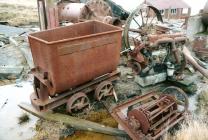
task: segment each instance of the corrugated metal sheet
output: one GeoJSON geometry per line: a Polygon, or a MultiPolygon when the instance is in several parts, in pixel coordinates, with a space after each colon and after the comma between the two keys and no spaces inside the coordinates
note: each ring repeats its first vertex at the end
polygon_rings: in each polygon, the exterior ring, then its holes
{"type": "Polygon", "coordinates": [[[147,4],[151,5],[155,7],[160,10],[163,9],[167,9],[172,8],[170,9],[183,8],[190,8],[190,7],[187,3],[182,0],[146,0],[147,4]]]}

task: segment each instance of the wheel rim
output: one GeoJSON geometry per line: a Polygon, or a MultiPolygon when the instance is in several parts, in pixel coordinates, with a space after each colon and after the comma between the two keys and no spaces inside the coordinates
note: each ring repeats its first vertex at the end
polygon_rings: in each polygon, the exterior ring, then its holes
{"type": "Polygon", "coordinates": [[[71,113],[80,112],[78,111],[83,111],[83,109],[88,109],[90,106],[90,102],[88,98],[85,93],[79,92],[81,93],[77,93],[71,97],[70,98],[67,103],[67,112],[71,113]]]}
{"type": "Polygon", "coordinates": [[[179,110],[182,112],[187,112],[188,110],[189,103],[188,98],[188,97],[185,92],[181,89],[177,87],[173,86],[172,86],[165,88],[162,92],[162,93],[167,94],[173,96],[176,101],[178,105],[179,110]]]}
{"type": "Polygon", "coordinates": [[[138,62],[134,61],[132,63],[132,67],[133,71],[135,74],[139,74],[141,71],[141,66],[138,62]]]}
{"type": "Polygon", "coordinates": [[[95,99],[99,101],[105,97],[110,96],[114,95],[113,94],[113,87],[112,83],[108,81],[103,81],[105,82],[100,83],[95,90],[95,99]]]}
{"type": "Polygon", "coordinates": [[[132,41],[133,43],[132,38],[136,39],[139,38],[141,39],[141,34],[133,32],[132,30],[138,30],[138,29],[147,34],[149,34],[151,30],[151,28],[150,27],[155,23],[153,22],[158,21],[163,22],[162,17],[159,11],[155,7],[146,5],[147,4],[142,4],[136,8],[129,16],[126,22],[124,32],[124,40],[126,48],[121,48],[124,50],[129,48],[133,45],[132,41]],[[153,16],[150,16],[150,10],[154,11],[153,12],[153,16]],[[134,36],[136,37],[131,37],[134,36]]]}

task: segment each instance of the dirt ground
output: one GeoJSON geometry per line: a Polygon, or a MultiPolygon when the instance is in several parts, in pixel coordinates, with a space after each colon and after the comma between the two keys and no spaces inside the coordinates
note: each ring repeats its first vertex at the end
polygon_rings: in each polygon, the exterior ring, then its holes
{"type": "MultiPolygon", "coordinates": [[[[9,25],[14,26],[34,25],[38,25],[38,15],[37,8],[33,6],[28,7],[28,5],[21,4],[22,1],[19,2],[21,3],[16,4],[12,4],[12,2],[8,1],[7,3],[3,3],[3,1],[1,1],[0,4],[0,21],[3,22],[8,22],[9,25]]],[[[16,0],[15,2],[17,2],[16,0]]]]}
{"type": "Polygon", "coordinates": [[[16,5],[20,5],[28,7],[37,7],[37,1],[35,0],[1,0],[0,3],[9,4],[16,5]]]}

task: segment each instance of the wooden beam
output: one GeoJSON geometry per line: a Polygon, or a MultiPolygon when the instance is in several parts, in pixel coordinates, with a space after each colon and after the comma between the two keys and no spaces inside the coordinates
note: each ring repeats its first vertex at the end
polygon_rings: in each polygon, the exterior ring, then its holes
{"type": "Polygon", "coordinates": [[[28,112],[37,117],[47,120],[55,122],[60,122],[69,125],[77,130],[88,131],[105,134],[109,135],[120,136],[127,136],[126,132],[123,131],[115,128],[108,127],[104,125],[99,124],[94,122],[89,121],[70,116],[71,115],[66,115],[58,113],[55,113],[51,111],[45,112],[40,112],[34,109],[30,104],[24,103],[20,103],[18,106],[22,109],[28,112]]]}

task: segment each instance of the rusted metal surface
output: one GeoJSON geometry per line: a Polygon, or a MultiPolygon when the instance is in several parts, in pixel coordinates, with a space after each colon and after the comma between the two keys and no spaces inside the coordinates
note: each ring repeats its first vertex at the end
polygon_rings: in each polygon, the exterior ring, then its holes
{"type": "Polygon", "coordinates": [[[113,16],[112,10],[110,6],[105,1],[101,0],[90,0],[86,2],[86,4],[91,10],[92,12],[93,10],[94,14],[97,14],[94,16],[100,17],[98,16],[102,17],[109,16],[113,16]]]}
{"type": "Polygon", "coordinates": [[[166,88],[162,91],[165,95],[166,94],[173,96],[175,100],[176,100],[178,105],[180,105],[180,111],[183,112],[188,112],[189,102],[187,94],[181,89],[177,87],[173,86],[170,86],[166,88]]]}
{"type": "Polygon", "coordinates": [[[187,38],[184,35],[180,34],[170,34],[164,35],[166,34],[163,34],[159,35],[148,35],[147,40],[148,41],[142,42],[135,40],[134,39],[135,48],[131,51],[129,52],[130,58],[130,65],[136,73],[137,74],[141,74],[141,72],[146,73],[146,72],[151,70],[151,62],[154,61],[158,64],[165,64],[164,59],[167,57],[174,56],[170,58],[173,60],[169,60],[171,64],[176,64],[181,65],[181,69],[184,68],[186,63],[182,63],[183,59],[183,57],[181,53],[180,52],[181,47],[187,42],[187,38]],[[166,50],[168,50],[172,53],[170,53],[166,50]],[[150,56],[147,55],[149,54],[150,56]],[[148,67],[149,65],[149,68],[146,67],[148,67]],[[133,62],[132,60],[133,58],[133,62]]]}
{"type": "Polygon", "coordinates": [[[36,33],[29,35],[29,41],[32,52],[35,68],[33,69],[33,73],[37,79],[38,79],[47,87],[49,95],[54,96],[54,95],[65,91],[75,87],[88,81],[105,74],[116,70],[117,66],[119,62],[120,55],[119,55],[121,44],[121,35],[122,31],[120,28],[116,27],[96,21],[87,21],[89,22],[80,23],[71,26],[65,27],[57,28],[53,30],[44,31],[36,33]]]}
{"type": "MultiPolygon", "coordinates": [[[[30,96],[31,102],[34,108],[39,111],[47,111],[51,109],[53,109],[63,104],[67,103],[68,99],[73,95],[80,92],[89,93],[96,89],[97,85],[103,81],[109,80],[107,81],[113,81],[117,80],[120,74],[119,72],[115,71],[114,72],[106,74],[91,81],[81,85],[77,86],[77,87],[67,91],[57,96],[51,97],[49,98],[48,92],[41,92],[39,93],[44,95],[38,96],[40,95],[36,93],[38,92],[35,92],[30,96]],[[40,98],[43,96],[45,98],[40,98]]],[[[36,83],[41,84],[43,84],[39,81],[36,81],[36,83]]],[[[36,87],[35,89],[40,91],[40,89],[36,87]]]]}
{"type": "Polygon", "coordinates": [[[185,56],[188,62],[189,63],[195,67],[199,72],[207,78],[208,78],[208,69],[204,68],[201,66],[199,64],[193,57],[191,53],[188,49],[189,48],[184,47],[183,52],[183,53],[185,56]]]}
{"type": "Polygon", "coordinates": [[[114,91],[112,83],[109,81],[104,81],[102,82],[96,87],[95,92],[95,98],[99,101],[103,98],[108,96],[112,96],[113,94],[113,89],[114,91]]]}
{"type": "Polygon", "coordinates": [[[90,105],[90,102],[86,94],[82,92],[78,92],[80,93],[77,93],[73,95],[68,99],[67,104],[67,111],[70,113],[75,113],[84,109],[89,109],[90,105]]]}
{"type": "Polygon", "coordinates": [[[140,5],[139,5],[129,16],[126,22],[124,32],[124,39],[125,45],[126,47],[122,49],[130,48],[131,46],[135,46],[133,40],[137,39],[141,39],[142,41],[142,36],[146,35],[150,33],[152,29],[151,27],[157,22],[163,22],[162,16],[161,15],[158,9],[155,8],[155,7],[144,4],[140,5]],[[134,29],[134,31],[139,31],[139,34],[135,35],[136,34],[132,33],[132,29],[134,29]],[[150,14],[151,13],[153,14],[150,14]]]}
{"type": "Polygon", "coordinates": [[[119,18],[115,17],[113,17],[112,9],[111,8],[105,1],[101,0],[90,0],[86,2],[86,6],[90,9],[91,13],[91,14],[88,18],[88,19],[93,20],[97,20],[101,21],[105,23],[111,24],[117,26],[121,26],[121,22],[119,18]]]}
{"type": "MultiPolygon", "coordinates": [[[[161,82],[166,79],[167,76],[172,77],[176,77],[177,75],[181,75],[186,65],[186,61],[185,58],[181,52],[182,48],[187,42],[187,38],[184,34],[180,33],[170,33],[169,28],[162,24],[163,20],[161,15],[156,8],[148,5],[142,4],[136,10],[132,12],[127,20],[124,32],[124,39],[126,47],[126,52],[125,50],[121,52],[123,53],[127,52],[128,60],[128,64],[139,77],[140,81],[144,81],[150,77],[154,77],[159,76],[157,79],[159,78],[158,82],[161,82]],[[165,76],[166,72],[169,74],[165,76]],[[149,13],[154,13],[153,15],[149,13]]],[[[151,82],[146,82],[149,83],[144,85],[149,85],[151,82]]],[[[141,82],[137,82],[140,84],[141,86],[141,82]]]]}
{"type": "Polygon", "coordinates": [[[208,48],[206,46],[207,42],[207,38],[205,35],[204,37],[202,36],[198,37],[197,36],[193,42],[193,47],[192,45],[193,50],[197,56],[198,57],[205,60],[207,57],[208,59],[208,48]]]}
{"type": "MultiPolygon", "coordinates": [[[[184,119],[184,114],[188,112],[184,111],[180,111],[179,108],[178,100],[175,95],[171,95],[167,93],[159,94],[156,92],[152,92],[142,96],[136,97],[114,108],[112,112],[112,116],[118,121],[121,126],[133,140],[145,140],[143,139],[150,140],[159,139],[162,135],[176,124],[182,120],[184,119]]],[[[178,94],[181,94],[179,90],[178,94]]],[[[185,98],[187,97],[182,95],[183,97],[185,98]]]]}
{"type": "MultiPolygon", "coordinates": [[[[174,38],[180,37],[184,37],[186,36],[182,33],[175,33],[173,34],[165,33],[163,34],[149,34],[148,37],[149,42],[153,43],[160,39],[167,38],[176,39],[174,38]]],[[[185,41],[187,39],[186,37],[185,41]]]]}
{"type": "Polygon", "coordinates": [[[75,2],[67,1],[60,1],[56,2],[54,1],[50,1],[38,0],[38,6],[39,16],[41,28],[42,30],[47,29],[52,29],[56,27],[59,27],[59,25],[62,25],[81,22],[89,20],[97,20],[106,23],[118,26],[121,26],[121,20],[118,18],[113,16],[113,14],[110,6],[105,1],[101,0],[89,0],[85,3],[80,3],[80,1],[75,2]]]}

